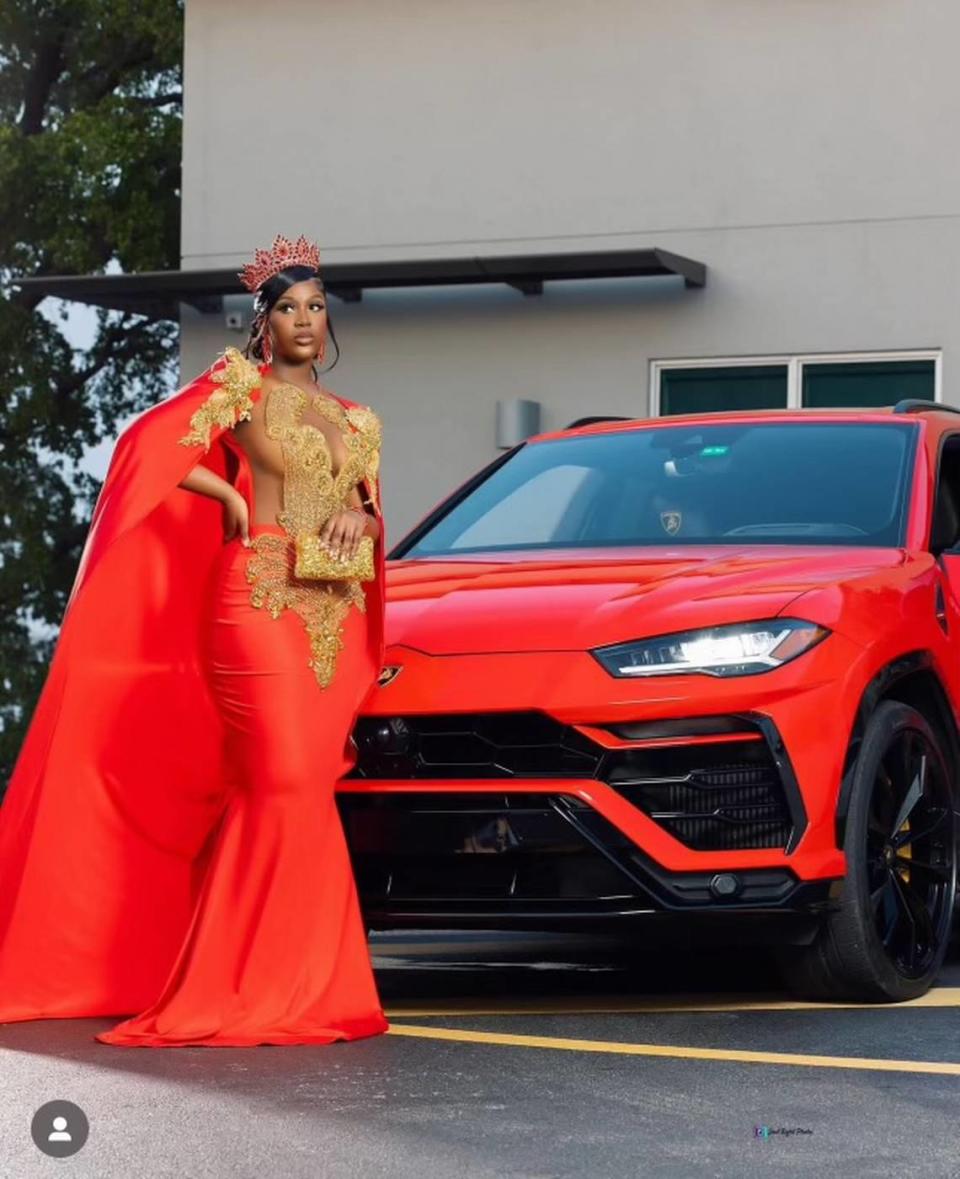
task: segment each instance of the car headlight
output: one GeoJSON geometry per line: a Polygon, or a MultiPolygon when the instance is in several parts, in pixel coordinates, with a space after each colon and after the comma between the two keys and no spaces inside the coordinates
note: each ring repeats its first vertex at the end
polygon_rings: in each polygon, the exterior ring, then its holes
{"type": "Polygon", "coordinates": [[[619,677],[649,676],[675,674],[704,674],[722,677],[750,675],[769,671],[795,658],[825,638],[830,631],[811,622],[793,619],[772,619],[676,633],[594,649],[592,653],[610,674],[619,677]]]}

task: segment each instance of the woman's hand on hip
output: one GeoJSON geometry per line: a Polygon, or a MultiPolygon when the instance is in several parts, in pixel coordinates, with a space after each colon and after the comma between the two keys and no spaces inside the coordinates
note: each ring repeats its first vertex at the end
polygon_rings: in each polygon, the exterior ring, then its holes
{"type": "Polygon", "coordinates": [[[228,541],[239,535],[245,545],[249,545],[249,510],[246,500],[235,486],[208,468],[202,463],[197,463],[178,485],[182,488],[220,501],[224,508],[224,539],[228,541]]]}
{"type": "Polygon", "coordinates": [[[366,530],[368,517],[360,509],[348,509],[336,512],[326,521],[320,532],[320,541],[328,547],[335,558],[341,557],[345,560],[352,559],[366,530]]]}
{"type": "Polygon", "coordinates": [[[224,540],[229,541],[239,536],[243,544],[248,547],[250,543],[249,532],[249,509],[245,498],[240,493],[236,493],[227,497],[224,502],[224,540]]]}

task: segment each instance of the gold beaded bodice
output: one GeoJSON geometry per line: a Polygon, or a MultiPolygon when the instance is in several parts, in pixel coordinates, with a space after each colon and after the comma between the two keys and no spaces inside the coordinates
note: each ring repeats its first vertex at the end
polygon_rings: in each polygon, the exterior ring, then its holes
{"type": "MultiPolygon", "coordinates": [[[[379,514],[378,479],[382,429],[379,417],[367,406],[347,406],[323,394],[309,395],[298,386],[282,382],[265,393],[264,426],[267,436],[280,444],[283,460],[283,508],[277,518],[285,535],[265,531],[250,538],[251,555],[246,570],[253,607],[265,607],[276,620],[286,608],[296,612],[305,624],[312,654],[308,662],[321,688],[328,686],[334,675],[337,655],[342,646],[342,625],[351,604],[365,613],[366,599],[361,583],[354,579],[310,581],[294,577],[295,537],[303,531],[317,533],[332,513],[347,506],[352,488],[365,479],[373,507],[379,514]],[[347,454],[339,471],[333,472],[333,455],[322,429],[301,420],[307,405],[340,428],[347,454]]],[[[231,427],[251,417],[252,390],[261,384],[259,369],[234,348],[226,349],[226,366],[212,377],[221,386],[190,418],[191,432],[180,440],[183,445],[209,445],[212,427],[231,427]]]]}
{"type": "Polygon", "coordinates": [[[296,385],[284,383],[268,392],[265,408],[265,428],[267,436],[280,444],[284,462],[283,510],[277,520],[291,536],[318,530],[333,512],[347,505],[351,489],[372,470],[376,470],[380,444],[378,422],[372,410],[362,407],[346,408],[323,394],[310,395],[296,385]],[[333,473],[331,452],[325,433],[316,426],[302,422],[302,414],[309,404],[315,412],[340,427],[348,455],[339,471],[333,473]]]}

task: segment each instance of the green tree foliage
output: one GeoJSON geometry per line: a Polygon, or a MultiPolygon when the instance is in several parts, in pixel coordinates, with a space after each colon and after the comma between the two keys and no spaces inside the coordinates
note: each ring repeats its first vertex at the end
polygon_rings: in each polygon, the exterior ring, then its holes
{"type": "Polygon", "coordinates": [[[8,778],[42,685],[100,484],[77,466],[86,448],[114,434],[120,420],[169,392],[174,380],[174,326],[112,311],[98,311],[95,337],[88,348],[74,349],[56,322],[38,312],[38,298],[16,289],[18,276],[167,269],[179,266],[181,120],[182,0],[4,0],[0,5],[0,793],[8,778]]]}

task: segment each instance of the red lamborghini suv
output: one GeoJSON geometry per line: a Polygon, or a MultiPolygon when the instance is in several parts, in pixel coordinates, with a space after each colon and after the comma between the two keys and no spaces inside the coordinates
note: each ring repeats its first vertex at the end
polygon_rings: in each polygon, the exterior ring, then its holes
{"type": "Polygon", "coordinates": [[[502,455],[442,502],[389,553],[386,667],[353,732],[356,762],[337,794],[369,928],[603,929],[631,922],[638,942],[769,943],[800,994],[881,1002],[917,997],[932,985],[950,938],[957,873],[960,670],[960,413],[938,403],[905,401],[888,410],[733,412],[652,420],[588,419],[529,440],[502,455]]]}

